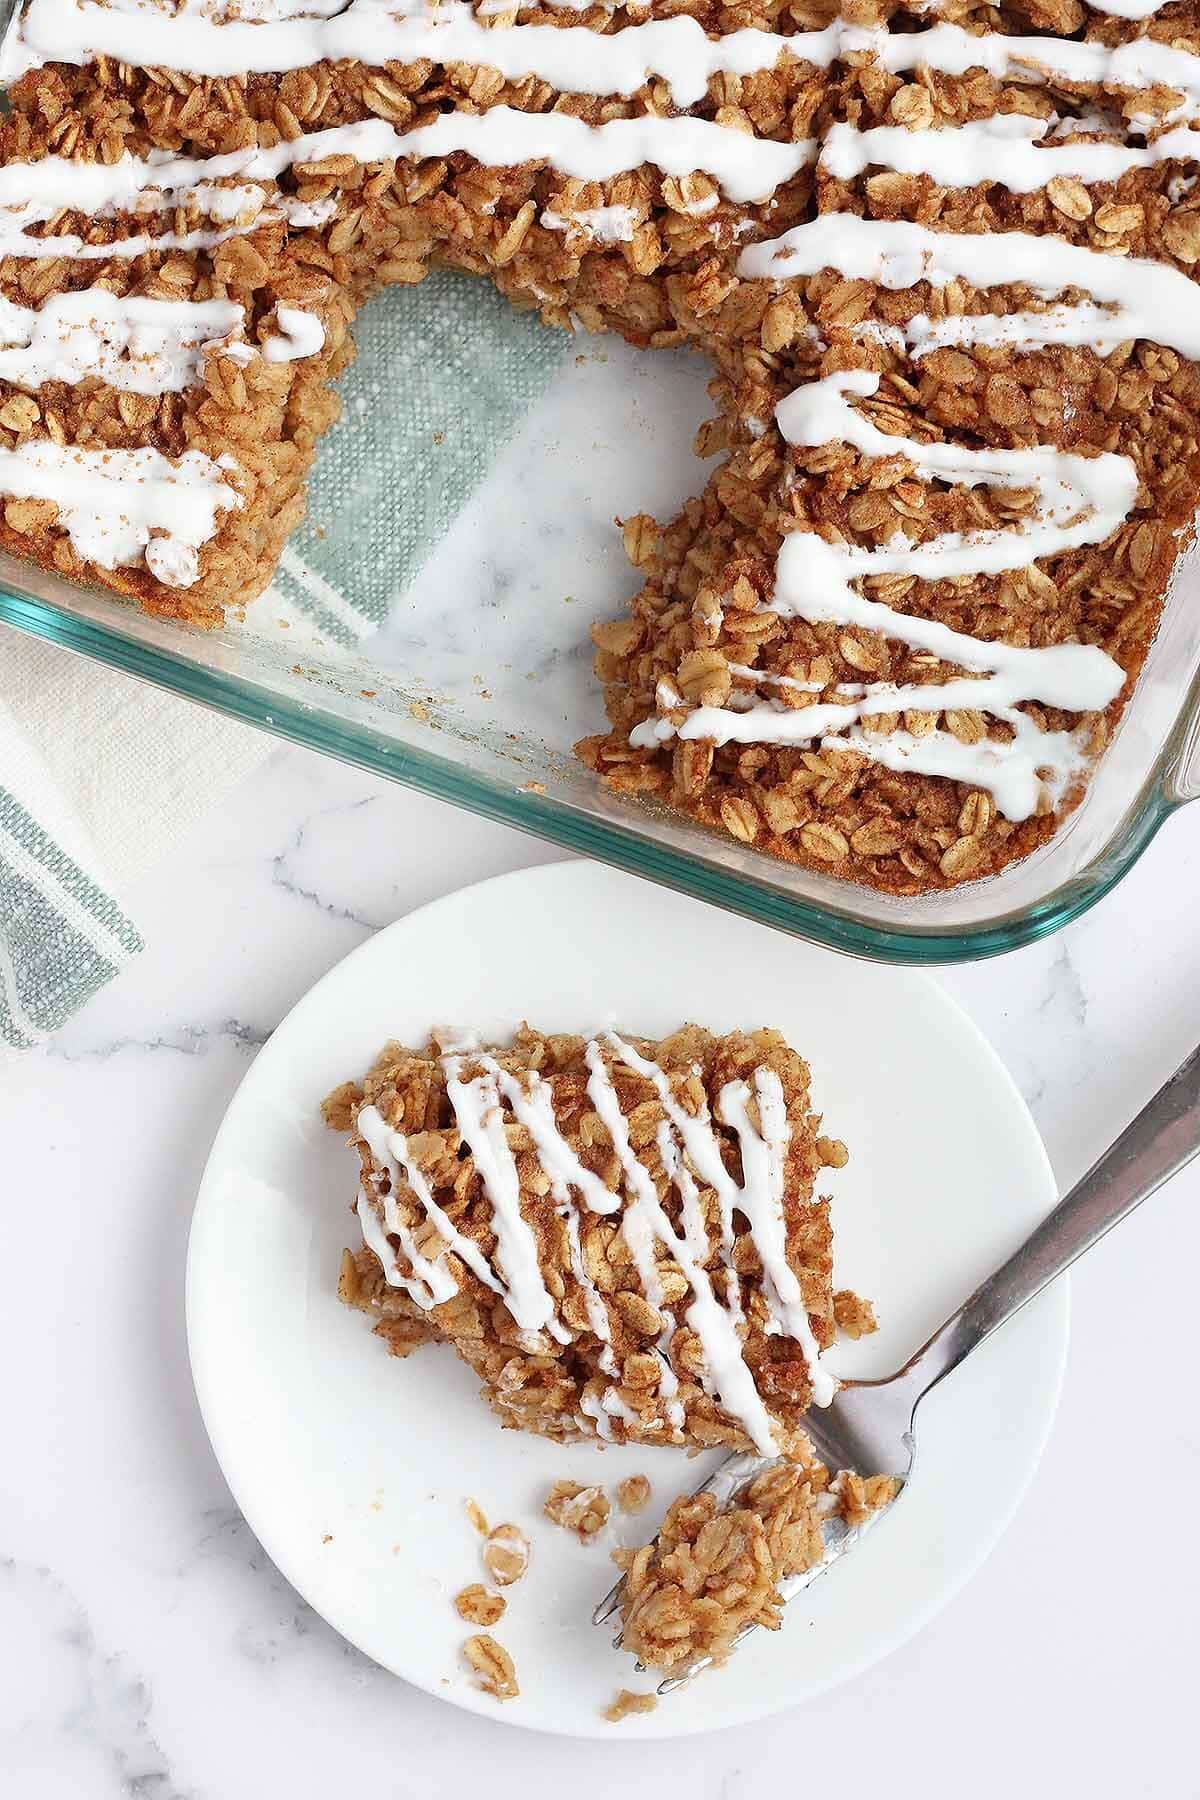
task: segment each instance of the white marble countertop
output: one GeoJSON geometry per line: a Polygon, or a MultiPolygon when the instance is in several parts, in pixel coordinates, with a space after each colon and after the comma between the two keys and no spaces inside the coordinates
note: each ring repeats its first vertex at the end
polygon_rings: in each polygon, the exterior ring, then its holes
{"type": "MultiPolygon", "coordinates": [[[[1195,1793],[1192,1667],[1200,1556],[1190,1517],[1200,1460],[1195,1401],[1194,1272],[1200,1261],[1200,1167],[1188,1172],[1097,1250],[1075,1277],[1072,1348],[1060,1416],[1039,1475],[1014,1525],[971,1586],[908,1647],[853,1684],[765,1725],[672,1744],[570,1744],[460,1713],[388,1676],[339,1639],[288,1587],[242,1524],[211,1454],[192,1397],[183,1330],[183,1260],[193,1196],[212,1134],[256,1047],[309,984],[370,932],[424,901],[482,876],[551,857],[549,848],[295,750],[281,751],[131,899],[150,950],[53,1045],[0,1074],[0,1225],[6,1274],[0,1332],[5,1451],[0,1470],[0,1788],[7,1800],[314,1800],[355,1791],[400,1798],[556,1792],[591,1800],[637,1785],[703,1800],[745,1800],[769,1787],[943,1796],[1078,1793],[1104,1797],[1195,1793]]],[[[1200,1037],[1200,958],[1193,921],[1200,882],[1200,827],[1186,816],[1172,823],[1117,894],[1070,931],[1009,958],[939,976],[995,1043],[1033,1107],[1062,1183],[1075,1177],[1200,1037]]]]}

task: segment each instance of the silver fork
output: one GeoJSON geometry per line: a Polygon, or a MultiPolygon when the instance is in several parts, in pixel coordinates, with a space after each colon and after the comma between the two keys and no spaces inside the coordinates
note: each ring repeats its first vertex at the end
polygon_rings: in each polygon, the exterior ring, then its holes
{"type": "MultiPolygon", "coordinates": [[[[899,1371],[887,1378],[845,1382],[828,1409],[810,1411],[804,1425],[821,1460],[832,1470],[896,1474],[906,1486],[912,1479],[917,1454],[916,1415],[923,1399],[989,1337],[1200,1151],[1200,1051],[1198,1047],[1085,1175],[1006,1261],[995,1270],[899,1371]]],[[[841,1558],[884,1513],[853,1530],[834,1517],[824,1525],[825,1557],[817,1566],[784,1582],[782,1596],[788,1602],[841,1558]]],[[[698,1491],[713,1491],[724,1505],[745,1481],[772,1464],[748,1454],[730,1456],[698,1491]]],[[[659,1695],[677,1691],[712,1660],[704,1656],[660,1683],[659,1695]]],[[[593,1622],[603,1625],[619,1611],[625,1584],[623,1577],[594,1611],[593,1622]]],[[[736,1636],[735,1645],[757,1627],[750,1623],[736,1636]]]]}

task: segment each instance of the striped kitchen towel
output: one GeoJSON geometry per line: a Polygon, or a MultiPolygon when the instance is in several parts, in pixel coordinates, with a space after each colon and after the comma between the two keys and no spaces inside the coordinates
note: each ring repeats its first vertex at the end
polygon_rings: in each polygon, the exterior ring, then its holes
{"type": "MultiPolygon", "coordinates": [[[[43,1042],[144,947],[126,896],[136,878],[266,754],[270,741],[249,729],[0,627],[0,1055],[43,1042]]],[[[512,310],[489,285],[443,273],[414,288],[384,295],[365,310],[356,331],[360,357],[343,378],[344,417],[324,442],[312,482],[308,519],[288,545],[272,592],[251,608],[248,623],[285,616],[319,644],[349,648],[379,625],[560,367],[569,340],[512,310]]]]}

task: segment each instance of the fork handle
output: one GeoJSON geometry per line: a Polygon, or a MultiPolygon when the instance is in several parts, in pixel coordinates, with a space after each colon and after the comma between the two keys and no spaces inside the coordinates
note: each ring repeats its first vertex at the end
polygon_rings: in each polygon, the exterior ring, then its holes
{"type": "Polygon", "coordinates": [[[1022,1244],[939,1329],[902,1371],[913,1378],[915,1405],[997,1329],[1036,1296],[1112,1228],[1195,1157],[1200,1149],[1200,1051],[1198,1047],[1097,1161],[1022,1244]]]}

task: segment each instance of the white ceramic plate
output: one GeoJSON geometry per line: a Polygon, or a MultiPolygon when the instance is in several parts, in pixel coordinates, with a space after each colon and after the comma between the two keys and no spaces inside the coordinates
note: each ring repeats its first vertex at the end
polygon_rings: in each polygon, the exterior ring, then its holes
{"type": "MultiPolygon", "coordinates": [[[[205,1172],[191,1233],[187,1295],[190,1350],[198,1397],[219,1462],[249,1523],[285,1576],[341,1633],[386,1667],[453,1703],[523,1725],[572,1735],[612,1734],[600,1713],[619,1685],[650,1686],[588,1617],[614,1575],[606,1552],[653,1529],[667,1503],[712,1467],[676,1452],[556,1445],[499,1428],[465,1367],[440,1346],[398,1362],[334,1293],[341,1247],[352,1242],[356,1159],[319,1118],[319,1100],[340,1081],[363,1072],[389,1036],[419,1044],[435,1024],[458,1024],[503,1037],[521,1018],[561,1031],[614,1024],[654,1037],[691,1018],[719,1030],[776,1024],[809,1060],[827,1131],[847,1140],[852,1161],[833,1177],[838,1281],[876,1299],[882,1330],[830,1358],[837,1373],[883,1373],[900,1362],[1054,1202],[1053,1178],[1034,1126],[1008,1075],[971,1023],[922,975],[851,962],[592,864],[573,862],[508,875],[445,898],[381,932],[321,980],[264,1045],[229,1108],[205,1172]],[[478,1543],[463,1510],[470,1495],[494,1522],[514,1519],[533,1540],[533,1562],[496,1634],[516,1660],[522,1697],[501,1707],[474,1688],[457,1655],[466,1632],[450,1597],[482,1574],[478,1543]],[[613,1483],[638,1470],[652,1477],[653,1506],[636,1522],[615,1516],[603,1542],[586,1547],[540,1517],[540,1502],[555,1478],[613,1483]]],[[[790,1607],[782,1633],[757,1635],[727,1667],[619,1728],[624,1735],[673,1736],[745,1721],[794,1704],[872,1663],[914,1633],[976,1568],[1004,1528],[1035,1468],[1056,1405],[1067,1336],[1067,1296],[1061,1283],[988,1344],[922,1411],[922,1466],[902,1504],[831,1574],[790,1607]]]]}

